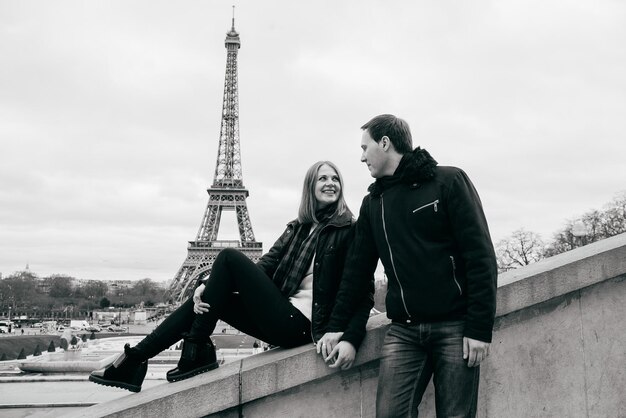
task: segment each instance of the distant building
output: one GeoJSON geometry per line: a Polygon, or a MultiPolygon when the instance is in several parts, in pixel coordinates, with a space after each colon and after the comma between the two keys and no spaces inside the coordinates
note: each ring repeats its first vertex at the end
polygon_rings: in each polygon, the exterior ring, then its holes
{"type": "Polygon", "coordinates": [[[169,280],[166,280],[162,281],[156,281],[154,282],[159,289],[166,290],[168,289],[171,281],[169,280]]]}
{"type": "Polygon", "coordinates": [[[108,282],[108,295],[119,295],[120,293],[124,293],[129,289],[133,287],[133,280],[114,280],[108,282]]]}
{"type": "Polygon", "coordinates": [[[136,310],[130,312],[130,316],[129,321],[134,324],[139,325],[144,325],[147,323],[148,315],[147,317],[148,314],[146,310],[136,310]]]}
{"type": "Polygon", "coordinates": [[[39,292],[47,295],[48,294],[50,293],[51,281],[46,279],[40,278],[38,280],[37,278],[36,286],[39,292]]]}

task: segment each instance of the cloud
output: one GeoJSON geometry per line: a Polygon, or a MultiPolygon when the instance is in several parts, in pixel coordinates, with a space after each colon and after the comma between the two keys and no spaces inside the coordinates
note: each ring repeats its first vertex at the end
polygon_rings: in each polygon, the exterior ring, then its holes
{"type": "MultiPolygon", "coordinates": [[[[623,50],[625,5],[614,2],[515,1],[458,3],[324,1],[304,6],[280,0],[254,2],[238,1],[235,21],[243,43],[238,55],[241,152],[245,186],[251,191],[247,202],[255,233],[267,250],[297,211],[302,180],[308,165],[327,158],[338,164],[344,175],[347,200],[355,215],[371,178],[359,159],[360,126],[376,113],[396,113],[410,122],[416,144],[427,148],[441,164],[460,166],[468,172],[482,197],[495,241],[523,226],[548,238],[565,220],[601,206],[623,187],[626,121],[626,54],[623,50]]],[[[194,239],[207,203],[206,189],[212,183],[219,136],[226,53],[223,41],[231,23],[231,8],[207,2],[116,2],[0,2],[0,232],[0,270],[5,276],[29,263],[38,274],[67,273],[83,278],[171,279],[186,256],[187,241],[194,239]]],[[[223,231],[235,228],[233,217],[223,231]]]]}

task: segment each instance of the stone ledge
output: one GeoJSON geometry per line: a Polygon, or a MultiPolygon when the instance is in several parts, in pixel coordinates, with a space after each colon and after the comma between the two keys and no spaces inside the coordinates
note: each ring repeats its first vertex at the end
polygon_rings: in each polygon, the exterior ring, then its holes
{"type": "MultiPolygon", "coordinates": [[[[291,349],[274,349],[230,363],[213,371],[179,382],[165,384],[117,399],[113,402],[103,403],[78,411],[69,417],[135,417],[158,416],[192,417],[203,416],[238,407],[238,405],[271,395],[293,387],[315,381],[337,373],[335,369],[328,368],[311,344],[291,349]]],[[[353,368],[378,359],[386,327],[389,321],[383,314],[370,318],[367,326],[368,332],[358,354],[353,368]]]]}
{"type": "MultiPolygon", "coordinates": [[[[368,331],[352,370],[344,372],[328,368],[315,350],[312,344],[292,349],[275,349],[231,363],[214,371],[180,382],[165,384],[109,402],[86,408],[71,416],[80,417],[136,417],[159,416],[194,417],[214,414],[225,417],[239,416],[238,409],[262,399],[268,399],[318,381],[335,382],[335,376],[352,376],[358,368],[368,373],[378,359],[389,321],[384,313],[370,318],[367,327],[368,331]]],[[[503,316],[610,279],[626,275],[626,233],[569,252],[502,275],[499,279],[497,316],[503,316]]],[[[369,391],[376,391],[374,386],[360,396],[371,398],[369,391]]]]}
{"type": "Polygon", "coordinates": [[[496,316],[501,316],[566,294],[626,273],[626,234],[622,234],[587,245],[540,261],[524,267],[501,274],[498,279],[497,309],[496,316]]]}
{"type": "Polygon", "coordinates": [[[161,385],[108,402],[78,411],[74,414],[67,416],[78,417],[153,417],[161,416],[192,417],[201,416],[217,412],[237,406],[239,402],[239,382],[240,362],[233,362],[208,373],[179,382],[161,385]]]}
{"type": "MultiPolygon", "coordinates": [[[[325,378],[339,371],[328,367],[316,352],[315,348],[313,344],[287,350],[279,349],[242,359],[241,379],[242,383],[242,404],[270,395],[313,381],[325,378]]],[[[383,313],[369,319],[367,326],[367,334],[360,348],[353,367],[357,367],[378,359],[387,325],[389,321],[383,313]]]]}

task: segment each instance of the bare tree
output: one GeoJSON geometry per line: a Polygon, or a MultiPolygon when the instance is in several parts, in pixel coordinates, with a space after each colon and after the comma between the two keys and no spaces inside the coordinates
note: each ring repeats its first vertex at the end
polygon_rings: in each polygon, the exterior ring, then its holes
{"type": "Polygon", "coordinates": [[[496,251],[498,267],[501,272],[506,271],[530,264],[544,258],[544,243],[539,235],[531,231],[527,231],[522,228],[513,232],[511,236],[500,241],[496,245],[496,251]]]}
{"type": "Polygon", "coordinates": [[[36,287],[36,275],[35,275],[28,271],[21,271],[10,275],[4,279],[0,279],[0,305],[12,306],[14,308],[21,305],[27,304],[33,298],[33,291],[36,287]]]}
{"type": "Polygon", "coordinates": [[[48,279],[50,283],[50,290],[49,295],[52,297],[71,297],[74,291],[74,287],[73,283],[75,279],[69,276],[60,274],[56,274],[49,277],[48,279]]]}
{"type": "Polygon", "coordinates": [[[617,235],[626,232],[626,190],[619,193],[611,202],[606,205],[603,218],[603,223],[604,233],[607,237],[617,235]]]}
{"type": "Polygon", "coordinates": [[[552,242],[547,246],[544,252],[544,257],[550,257],[573,249],[580,246],[577,242],[577,237],[572,233],[573,225],[574,221],[567,221],[566,226],[560,231],[554,233],[552,242]]]}
{"type": "Polygon", "coordinates": [[[586,213],[576,220],[568,220],[564,228],[554,234],[553,241],[544,254],[547,257],[562,253],[587,244],[626,232],[626,191],[622,191],[610,202],[605,207],[603,211],[593,210],[586,213]],[[582,233],[576,229],[582,225],[582,233]]]}
{"type": "Polygon", "coordinates": [[[83,285],[83,293],[87,298],[92,299],[97,299],[101,298],[106,295],[108,290],[108,286],[106,282],[94,280],[90,280],[83,285]]]}

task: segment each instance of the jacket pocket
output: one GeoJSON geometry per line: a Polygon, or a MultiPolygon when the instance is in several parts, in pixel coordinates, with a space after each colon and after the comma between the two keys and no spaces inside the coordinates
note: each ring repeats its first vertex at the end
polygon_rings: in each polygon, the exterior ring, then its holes
{"type": "Polygon", "coordinates": [[[459,294],[462,295],[462,289],[456,277],[456,265],[455,260],[453,256],[450,256],[451,265],[452,269],[452,277],[455,284],[458,289],[459,294]]]}
{"type": "Polygon", "coordinates": [[[434,201],[421,206],[413,210],[412,213],[415,213],[422,210],[433,207],[434,212],[436,212],[438,211],[438,207],[439,201],[438,199],[434,201]]]}

